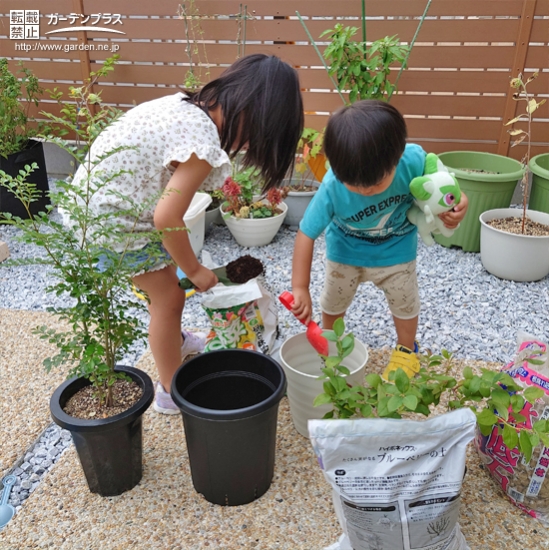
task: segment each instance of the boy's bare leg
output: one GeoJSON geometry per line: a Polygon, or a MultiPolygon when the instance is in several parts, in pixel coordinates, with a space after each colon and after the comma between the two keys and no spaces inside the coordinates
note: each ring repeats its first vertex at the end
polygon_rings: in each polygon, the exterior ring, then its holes
{"type": "Polygon", "coordinates": [[[170,391],[172,377],[181,364],[181,347],[182,343],[181,328],[181,319],[185,301],[185,291],[179,287],[175,266],[169,266],[163,269],[146,273],[132,278],[136,287],[146,292],[150,301],[148,308],[150,313],[149,336],[149,343],[159,375],[160,381],[166,392],[170,391]]]}
{"type": "Polygon", "coordinates": [[[393,316],[393,318],[397,335],[397,343],[411,350],[414,350],[414,342],[416,337],[418,324],[418,316],[411,319],[400,319],[393,316]]]}
{"type": "Polygon", "coordinates": [[[346,312],[336,315],[332,315],[322,312],[322,328],[326,330],[332,330],[334,322],[339,318],[343,318],[344,317],[346,312]]]}

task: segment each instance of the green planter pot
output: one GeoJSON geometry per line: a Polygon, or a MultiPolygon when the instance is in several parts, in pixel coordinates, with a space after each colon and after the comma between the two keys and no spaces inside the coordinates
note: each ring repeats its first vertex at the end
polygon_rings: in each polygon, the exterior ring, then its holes
{"type": "Polygon", "coordinates": [[[523,169],[520,162],[510,158],[490,153],[478,152],[458,151],[460,152],[448,152],[439,154],[440,160],[456,177],[462,190],[467,196],[469,200],[469,206],[465,217],[458,228],[450,238],[438,235],[434,236],[436,242],[446,247],[457,246],[468,252],[480,252],[480,225],[479,216],[487,210],[498,208],[506,208],[510,206],[513,194],[518,182],[522,177],[523,169]],[[469,172],[465,170],[482,170],[493,173],[469,172]]]}
{"type": "Polygon", "coordinates": [[[530,160],[529,167],[532,173],[532,182],[531,193],[529,203],[529,209],[542,212],[549,213],[549,152],[535,156],[530,160]]]}

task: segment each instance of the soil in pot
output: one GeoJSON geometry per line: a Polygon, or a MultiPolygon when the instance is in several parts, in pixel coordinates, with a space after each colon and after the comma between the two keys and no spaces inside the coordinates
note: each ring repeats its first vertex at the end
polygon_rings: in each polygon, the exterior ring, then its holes
{"type": "Polygon", "coordinates": [[[549,226],[532,220],[526,217],[523,233],[522,226],[522,217],[506,217],[508,218],[496,219],[485,222],[490,226],[496,229],[510,233],[515,234],[531,236],[549,236],[549,226]]]}
{"type": "Polygon", "coordinates": [[[134,381],[117,380],[113,386],[113,392],[115,405],[111,407],[99,404],[99,400],[95,393],[93,386],[86,386],[74,394],[63,407],[63,411],[67,414],[76,418],[85,419],[95,419],[108,418],[121,413],[127,410],[140,400],[143,394],[142,388],[134,381]]]}

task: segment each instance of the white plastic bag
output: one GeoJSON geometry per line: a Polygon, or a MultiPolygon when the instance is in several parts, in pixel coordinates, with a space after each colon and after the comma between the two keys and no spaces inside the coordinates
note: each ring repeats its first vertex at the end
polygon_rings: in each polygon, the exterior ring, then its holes
{"type": "Polygon", "coordinates": [[[398,419],[314,420],[309,420],[308,427],[313,447],[325,476],[331,486],[335,510],[344,534],[329,550],[469,550],[458,524],[461,485],[464,476],[466,447],[475,435],[476,416],[470,409],[461,409],[422,421],[398,419]]]}
{"type": "Polygon", "coordinates": [[[241,285],[227,286],[219,284],[202,295],[202,305],[211,322],[211,329],[207,341],[205,351],[238,348],[255,350],[267,354],[272,353],[278,334],[278,312],[273,295],[266,287],[262,277],[257,277],[241,285]]]}

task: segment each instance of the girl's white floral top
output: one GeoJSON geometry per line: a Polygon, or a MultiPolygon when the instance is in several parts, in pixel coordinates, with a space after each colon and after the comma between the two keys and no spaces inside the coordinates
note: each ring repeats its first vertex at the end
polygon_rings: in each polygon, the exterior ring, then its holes
{"type": "MultiPolygon", "coordinates": [[[[200,190],[213,190],[221,187],[224,181],[231,173],[231,164],[227,153],[221,149],[217,127],[202,109],[186,101],[182,92],[141,104],[131,109],[118,120],[102,131],[91,147],[88,159],[92,162],[120,147],[132,147],[132,149],[124,149],[106,157],[93,170],[94,177],[113,179],[93,195],[90,206],[97,211],[106,212],[127,208],[114,191],[131,198],[140,204],[149,203],[136,222],[135,217],[129,216],[116,217],[116,222],[129,231],[149,231],[154,229],[153,217],[156,204],[175,169],[171,162],[185,163],[193,153],[199,158],[205,160],[212,166],[212,170],[201,186],[200,190]]],[[[86,184],[88,161],[78,168],[73,180],[74,185],[86,184]]],[[[147,244],[148,239],[132,240],[131,249],[139,249],[147,244]]],[[[121,251],[124,246],[112,243],[115,250],[121,251]]]]}

